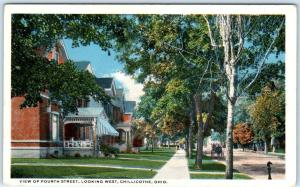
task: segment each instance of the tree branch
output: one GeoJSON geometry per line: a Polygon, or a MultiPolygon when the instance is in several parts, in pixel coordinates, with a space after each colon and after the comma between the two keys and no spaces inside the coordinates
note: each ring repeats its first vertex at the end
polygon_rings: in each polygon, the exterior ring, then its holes
{"type": "Polygon", "coordinates": [[[218,47],[222,47],[222,45],[216,45],[216,43],[213,37],[210,24],[206,16],[207,15],[202,15],[205,20],[207,24],[209,37],[211,42],[211,46],[214,48],[218,47]]]}
{"type": "Polygon", "coordinates": [[[236,56],[234,60],[234,63],[238,63],[236,62],[240,59],[242,51],[243,51],[244,38],[243,37],[242,22],[241,16],[239,15],[237,19],[238,24],[238,28],[237,33],[239,39],[238,48],[236,56]]]}
{"type": "Polygon", "coordinates": [[[273,46],[276,40],[279,35],[279,33],[281,29],[284,24],[284,20],[283,20],[280,25],[276,30],[277,32],[267,50],[261,62],[258,67],[257,72],[255,76],[249,84],[245,87],[241,93],[245,92],[256,80],[257,79],[259,74],[261,73],[263,66],[265,63],[269,54],[270,53],[273,46]]]}

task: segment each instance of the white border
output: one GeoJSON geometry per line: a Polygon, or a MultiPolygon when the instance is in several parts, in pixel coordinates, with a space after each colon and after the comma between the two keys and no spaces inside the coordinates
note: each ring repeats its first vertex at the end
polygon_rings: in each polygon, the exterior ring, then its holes
{"type": "MultiPolygon", "coordinates": [[[[286,65],[286,180],[250,180],[246,181],[240,180],[192,180],[188,181],[182,180],[168,180],[168,184],[162,186],[214,186],[243,186],[273,186],[271,187],[295,186],[296,182],[296,94],[296,51],[297,47],[296,32],[297,25],[296,18],[296,6],[290,5],[78,5],[20,5],[6,5],[4,14],[4,47],[4,83],[3,87],[4,94],[3,105],[4,103],[3,124],[11,124],[11,103],[10,99],[11,71],[10,63],[11,55],[11,32],[11,14],[16,13],[22,13],[37,14],[41,13],[58,14],[68,13],[85,14],[162,14],[252,14],[256,15],[265,14],[286,14],[286,57],[285,61],[286,65]]],[[[6,125],[3,131],[3,178],[4,184],[16,185],[20,185],[17,179],[10,179],[10,140],[11,134],[10,129],[10,125],[6,125]]],[[[117,186],[113,184],[105,184],[105,186],[117,186]]],[[[140,184],[130,184],[130,186],[140,186],[140,184]]]]}

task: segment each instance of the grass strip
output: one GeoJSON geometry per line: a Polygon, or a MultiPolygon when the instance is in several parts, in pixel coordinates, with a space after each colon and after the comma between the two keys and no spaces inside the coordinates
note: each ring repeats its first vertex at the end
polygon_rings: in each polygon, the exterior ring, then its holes
{"type": "MultiPolygon", "coordinates": [[[[191,180],[192,179],[225,179],[225,174],[216,174],[200,173],[198,174],[192,173],[190,175],[191,180]]],[[[244,174],[238,173],[234,173],[233,178],[234,179],[253,179],[249,176],[244,174]]]]}
{"type": "Polygon", "coordinates": [[[196,168],[195,167],[195,161],[194,159],[190,159],[188,160],[189,170],[192,171],[219,171],[217,172],[221,171],[225,171],[225,165],[219,162],[214,161],[210,160],[211,161],[207,162],[204,160],[203,159],[202,166],[201,170],[200,170],[196,168]]]}

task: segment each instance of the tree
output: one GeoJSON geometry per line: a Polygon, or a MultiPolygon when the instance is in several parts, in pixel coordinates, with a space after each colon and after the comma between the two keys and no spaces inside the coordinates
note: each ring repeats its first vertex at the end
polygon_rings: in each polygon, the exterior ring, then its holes
{"type": "Polygon", "coordinates": [[[170,135],[174,135],[179,132],[183,132],[185,128],[185,125],[189,123],[189,110],[190,102],[189,98],[190,94],[190,91],[184,82],[184,81],[176,79],[172,79],[174,80],[169,81],[166,86],[164,94],[160,97],[157,103],[152,112],[151,117],[154,121],[156,121],[158,126],[164,134],[170,135]]]}
{"type": "Polygon", "coordinates": [[[232,135],[234,119],[233,118],[234,110],[237,98],[254,83],[264,66],[270,54],[273,53],[279,54],[280,52],[284,52],[284,33],[284,16],[252,16],[230,15],[217,15],[207,16],[203,16],[207,24],[208,36],[210,38],[211,46],[215,54],[215,62],[219,65],[220,69],[227,81],[227,98],[228,102],[227,109],[227,128],[226,151],[226,173],[225,177],[228,179],[233,179],[233,137],[232,135]],[[249,74],[254,74],[254,78],[243,87],[241,87],[249,74]]]}
{"type": "MultiPolygon", "coordinates": [[[[185,116],[190,118],[190,124],[189,129],[186,133],[190,137],[186,140],[191,140],[193,126],[192,125],[197,113],[202,114],[199,111],[195,112],[195,106],[201,106],[199,104],[204,98],[212,96],[213,84],[217,84],[218,78],[215,78],[216,66],[209,60],[211,55],[209,52],[209,40],[203,40],[205,33],[204,21],[200,19],[202,17],[196,16],[168,15],[139,15],[130,17],[133,21],[130,30],[133,32],[128,40],[129,42],[120,44],[118,50],[119,54],[118,59],[124,63],[127,73],[134,75],[138,81],[143,83],[152,82],[165,86],[174,79],[183,80],[187,83],[187,86],[191,93],[190,98],[196,98],[192,96],[199,95],[198,99],[189,102],[189,115],[185,116]],[[198,42],[203,42],[200,46],[198,42]],[[188,74],[193,76],[187,76],[188,74]]],[[[196,166],[201,169],[202,151],[202,146],[204,132],[206,128],[202,128],[203,121],[197,121],[196,125],[199,132],[197,136],[198,145],[197,150],[196,166]]],[[[213,104],[211,103],[207,109],[201,109],[207,113],[208,119],[206,125],[212,116],[213,104]]],[[[208,99],[208,101],[213,102],[213,99],[208,99]]],[[[171,124],[177,124],[173,120],[171,124]]],[[[192,141],[189,141],[190,149],[192,141]]],[[[166,92],[165,101],[168,94],[166,92]]]]}
{"type": "Polygon", "coordinates": [[[65,113],[69,112],[75,112],[77,107],[75,100],[80,97],[84,98],[93,97],[97,100],[106,102],[108,98],[105,96],[104,92],[93,80],[93,76],[78,71],[69,64],[57,67],[55,62],[50,62],[44,57],[45,53],[53,47],[58,40],[66,38],[73,39],[73,46],[83,45],[87,45],[92,42],[99,45],[105,51],[112,47],[111,41],[121,41],[125,32],[123,29],[124,20],[122,16],[100,15],[50,15],[14,14],[12,17],[12,85],[11,96],[25,96],[25,101],[21,107],[36,106],[38,101],[41,99],[40,92],[47,91],[51,92],[50,100],[61,100],[65,113]],[[64,83],[59,83],[63,79],[64,83]]]}
{"type": "Polygon", "coordinates": [[[136,133],[138,136],[145,137],[147,140],[146,148],[147,150],[150,142],[151,144],[151,150],[153,153],[154,146],[154,142],[157,138],[157,128],[153,125],[149,123],[143,119],[137,119],[133,121],[133,124],[137,130],[136,133]]]}
{"type": "Polygon", "coordinates": [[[73,62],[66,62],[63,64],[55,65],[48,71],[50,71],[48,75],[53,77],[47,81],[49,81],[47,89],[50,91],[50,98],[57,100],[61,102],[61,106],[65,115],[69,112],[76,112],[77,102],[80,99],[84,99],[88,101],[91,98],[98,102],[109,103],[111,98],[106,94],[102,88],[97,85],[94,75],[90,74],[89,72],[85,71],[78,70],[75,66],[73,62]]]}
{"type": "Polygon", "coordinates": [[[251,142],[252,144],[253,138],[254,136],[253,131],[248,124],[244,123],[239,123],[234,127],[233,132],[233,141],[234,143],[242,145],[243,151],[244,151],[245,146],[250,144],[251,142]]]}
{"type": "Polygon", "coordinates": [[[265,152],[267,155],[268,149],[268,141],[273,137],[278,137],[282,136],[285,132],[284,118],[285,108],[285,101],[284,99],[285,95],[281,92],[277,90],[273,90],[268,86],[263,88],[261,96],[258,96],[254,104],[250,107],[250,111],[251,119],[253,123],[253,127],[257,138],[265,142],[265,152]]]}

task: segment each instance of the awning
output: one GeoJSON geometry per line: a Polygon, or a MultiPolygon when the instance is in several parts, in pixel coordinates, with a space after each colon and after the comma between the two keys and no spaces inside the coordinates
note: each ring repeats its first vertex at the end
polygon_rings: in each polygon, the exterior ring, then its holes
{"type": "Polygon", "coordinates": [[[91,119],[96,119],[96,132],[98,136],[106,135],[115,136],[119,136],[119,134],[112,126],[108,121],[104,109],[99,107],[88,107],[86,108],[78,108],[78,112],[77,114],[71,113],[66,116],[64,120],[65,122],[82,123],[87,123],[92,124],[90,123],[94,120],[91,119]]]}
{"type": "Polygon", "coordinates": [[[115,136],[119,136],[119,133],[111,126],[107,120],[100,117],[98,117],[97,122],[97,135],[106,135],[115,136]]]}

